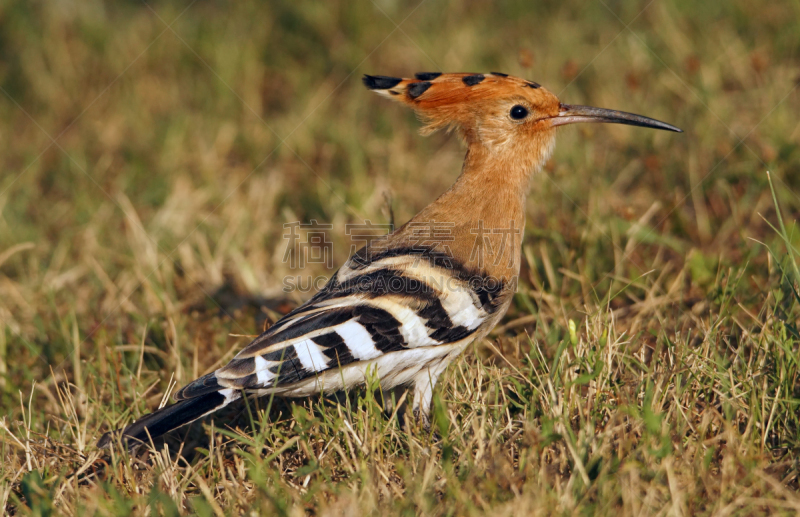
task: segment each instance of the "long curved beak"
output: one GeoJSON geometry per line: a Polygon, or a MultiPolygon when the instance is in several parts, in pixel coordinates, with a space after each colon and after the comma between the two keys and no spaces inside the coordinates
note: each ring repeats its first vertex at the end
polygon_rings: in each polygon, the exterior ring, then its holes
{"type": "Polygon", "coordinates": [[[560,113],[555,117],[551,118],[552,122],[552,126],[556,126],[577,123],[613,123],[630,125],[672,131],[682,133],[682,130],[674,126],[657,120],[642,116],[625,112],[587,106],[562,104],[560,106],[560,113]]]}

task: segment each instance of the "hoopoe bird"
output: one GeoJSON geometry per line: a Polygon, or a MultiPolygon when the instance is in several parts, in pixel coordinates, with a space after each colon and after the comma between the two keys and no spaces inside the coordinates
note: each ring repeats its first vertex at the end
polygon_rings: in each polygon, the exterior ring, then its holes
{"type": "Polygon", "coordinates": [[[549,158],[554,147],[557,127],[574,123],[614,123],[683,132],[672,125],[635,114],[585,106],[565,104],[538,83],[504,74],[422,73],[411,79],[364,75],[365,87],[414,109],[424,123],[423,135],[442,129],[454,129],[468,146],[463,169],[453,185],[403,226],[372,241],[354,254],[309,301],[289,313],[246,346],[226,365],[189,383],[173,396],[177,402],[145,416],[118,432],[106,433],[97,445],[106,448],[116,436],[129,443],[144,442],[201,418],[245,396],[303,397],[362,386],[370,369],[377,374],[382,390],[412,385],[412,413],[423,425],[428,426],[433,390],[441,373],[469,344],[486,336],[508,310],[517,284],[521,253],[521,233],[525,224],[525,203],[531,179],[549,158]]]}

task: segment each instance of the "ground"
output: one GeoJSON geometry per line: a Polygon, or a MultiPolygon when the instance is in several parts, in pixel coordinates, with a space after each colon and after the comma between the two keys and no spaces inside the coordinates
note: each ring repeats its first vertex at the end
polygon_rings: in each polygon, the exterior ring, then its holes
{"type": "Polygon", "coordinates": [[[166,514],[385,515],[753,515],[800,512],[800,418],[798,257],[800,198],[800,9],[796,2],[583,1],[417,2],[322,2],[300,6],[298,2],[3,2],[0,6],[0,503],[9,514],[124,515],[166,514]],[[260,329],[311,295],[309,289],[284,289],[333,273],[324,260],[292,265],[286,236],[292,222],[326,224],[333,268],[352,250],[352,224],[404,222],[454,181],[464,152],[452,134],[421,138],[413,115],[363,89],[361,73],[404,76],[423,71],[493,71],[536,80],[568,102],[638,112],[685,128],[683,135],[619,126],[575,126],[560,130],[556,153],[532,185],[522,246],[525,258],[518,295],[500,326],[447,370],[435,396],[434,434],[383,414],[380,393],[370,388],[327,399],[253,401],[171,434],[151,452],[102,454],[94,445],[101,434],[157,407],[167,391],[223,364],[260,329]]]}

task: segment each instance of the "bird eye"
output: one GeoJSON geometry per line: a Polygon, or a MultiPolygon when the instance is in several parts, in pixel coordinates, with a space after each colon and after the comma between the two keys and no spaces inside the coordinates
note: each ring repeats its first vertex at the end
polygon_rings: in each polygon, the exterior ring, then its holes
{"type": "Polygon", "coordinates": [[[521,120],[529,115],[529,111],[524,106],[520,105],[516,105],[511,108],[510,115],[512,119],[517,120],[521,120]]]}

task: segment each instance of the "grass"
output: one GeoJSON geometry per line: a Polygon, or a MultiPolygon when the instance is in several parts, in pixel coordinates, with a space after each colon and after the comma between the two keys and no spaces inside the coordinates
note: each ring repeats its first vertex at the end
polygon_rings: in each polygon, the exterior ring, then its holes
{"type": "Polygon", "coordinates": [[[0,504],[7,513],[23,515],[223,514],[546,515],[794,515],[800,510],[800,435],[798,215],[800,211],[800,67],[800,7],[794,2],[593,1],[466,3],[427,1],[411,5],[389,2],[158,3],[6,2],[0,5],[0,404],[0,504]],[[448,369],[435,396],[435,436],[385,417],[375,390],[359,390],[336,399],[258,400],[173,433],[147,453],[102,455],[93,446],[101,434],[157,407],[166,391],[222,364],[255,333],[310,295],[282,290],[286,276],[331,274],[322,264],[311,264],[300,273],[284,264],[284,222],[316,220],[330,224],[335,265],[348,256],[347,223],[405,221],[454,181],[464,150],[444,134],[421,139],[413,116],[363,90],[360,73],[404,75],[423,70],[501,71],[537,80],[566,101],[622,109],[669,121],[687,130],[683,136],[623,127],[589,126],[562,130],[554,157],[532,187],[523,246],[525,261],[516,302],[499,327],[448,369]]]}

